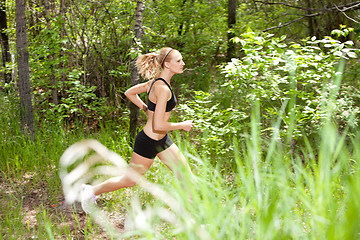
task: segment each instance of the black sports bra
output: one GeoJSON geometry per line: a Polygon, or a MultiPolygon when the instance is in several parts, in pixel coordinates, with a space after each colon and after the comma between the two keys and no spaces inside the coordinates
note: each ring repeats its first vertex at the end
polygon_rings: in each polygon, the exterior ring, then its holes
{"type": "MultiPolygon", "coordinates": [[[[157,80],[161,80],[168,86],[171,91],[172,96],[171,97],[167,102],[166,108],[166,112],[170,112],[176,105],[177,104],[177,100],[173,91],[171,88],[171,87],[164,79],[160,78],[156,79],[155,79],[151,85],[149,91],[148,90],[148,95],[149,96],[151,89],[153,85],[157,80]]],[[[148,104],[148,110],[153,111],[155,111],[156,105],[156,104],[150,101],[148,97],[148,101],[147,106],[148,104]]]]}

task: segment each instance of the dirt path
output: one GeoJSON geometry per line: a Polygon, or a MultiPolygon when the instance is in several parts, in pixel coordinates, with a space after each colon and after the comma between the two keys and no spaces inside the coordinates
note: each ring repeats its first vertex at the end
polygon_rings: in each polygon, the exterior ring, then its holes
{"type": "MultiPolygon", "coordinates": [[[[69,233],[65,236],[59,237],[55,231],[55,239],[73,238],[76,239],[86,239],[85,229],[88,228],[89,220],[87,215],[83,212],[79,203],[70,206],[64,205],[64,197],[60,192],[54,194],[47,185],[45,181],[33,183],[31,177],[24,175],[21,180],[13,181],[9,181],[0,175],[0,215],[2,236],[5,239],[15,239],[14,234],[8,231],[9,227],[3,222],[11,222],[9,218],[14,218],[14,212],[17,212],[18,223],[14,222],[15,228],[19,228],[26,234],[22,236],[26,239],[38,239],[37,233],[41,230],[44,231],[44,222],[41,220],[45,219],[52,224],[51,229],[62,229],[58,232],[64,232],[69,233]]],[[[109,217],[111,222],[122,232],[124,228],[124,217],[120,213],[117,215],[112,213],[109,217]]],[[[106,233],[91,220],[92,228],[96,229],[95,235],[91,235],[91,239],[109,239],[106,233]]]]}

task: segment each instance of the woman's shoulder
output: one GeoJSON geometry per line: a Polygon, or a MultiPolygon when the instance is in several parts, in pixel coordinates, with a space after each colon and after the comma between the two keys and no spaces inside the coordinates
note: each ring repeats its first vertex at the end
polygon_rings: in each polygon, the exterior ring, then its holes
{"type": "Polygon", "coordinates": [[[162,78],[157,78],[159,79],[155,79],[153,83],[154,87],[156,86],[157,87],[161,89],[165,88],[170,90],[167,83],[166,84],[165,80],[159,80],[162,78]]]}
{"type": "Polygon", "coordinates": [[[154,85],[153,83],[152,89],[154,89],[156,95],[160,95],[164,94],[168,95],[171,94],[171,90],[170,89],[165,82],[156,80],[154,80],[154,85]]]}
{"type": "Polygon", "coordinates": [[[143,85],[146,89],[146,90],[149,94],[150,90],[151,92],[156,91],[157,88],[160,89],[162,88],[162,85],[166,85],[161,81],[158,81],[158,79],[153,79],[143,83],[143,85]]]}

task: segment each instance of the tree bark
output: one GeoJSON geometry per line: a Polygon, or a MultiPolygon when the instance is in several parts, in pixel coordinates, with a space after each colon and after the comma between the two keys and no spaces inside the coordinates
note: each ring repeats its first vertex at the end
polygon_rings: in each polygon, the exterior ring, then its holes
{"type": "Polygon", "coordinates": [[[227,55],[227,61],[231,61],[231,57],[232,59],[235,55],[235,45],[231,40],[235,35],[232,29],[235,26],[236,22],[236,0],[228,0],[228,36],[227,55]]]}
{"type": "MultiPolygon", "coordinates": [[[[310,17],[308,17],[308,25],[309,35],[310,37],[315,36],[314,26],[313,19],[314,18],[310,17]]],[[[307,8],[306,14],[309,16],[312,14],[312,9],[311,11],[312,6],[311,4],[311,0],[306,0],[306,5],[308,9],[307,8]]]]}
{"type": "MultiPolygon", "coordinates": [[[[56,76],[55,75],[54,68],[52,68],[50,77],[50,81],[52,86],[51,90],[52,94],[52,100],[53,104],[58,105],[58,96],[57,92],[58,92],[56,76]]],[[[45,18],[47,23],[47,27],[50,32],[51,32],[51,23],[49,18],[50,16],[50,4],[48,0],[44,0],[44,8],[45,18]]],[[[48,57],[50,63],[51,65],[54,57],[52,53],[50,53],[48,57]]]]}
{"type": "MultiPolygon", "coordinates": [[[[142,25],[144,6],[144,2],[140,0],[137,3],[136,13],[135,28],[135,44],[134,48],[136,52],[140,52],[140,48],[139,46],[141,42],[143,34],[142,25]]],[[[139,111],[138,107],[132,103],[130,105],[130,136],[134,138],[136,134],[136,127],[137,129],[139,111]]],[[[130,80],[131,86],[133,86],[139,83],[139,74],[135,64],[136,59],[135,59],[132,64],[130,80]]]]}
{"type": "Polygon", "coordinates": [[[11,75],[6,69],[6,64],[11,62],[11,56],[9,50],[9,41],[8,36],[6,32],[7,28],[7,24],[6,7],[6,0],[2,0],[0,4],[0,26],[1,36],[2,56],[2,61],[4,69],[4,82],[6,83],[10,83],[11,79],[11,75]]]}
{"type": "MultiPolygon", "coordinates": [[[[59,11],[63,21],[62,23],[62,27],[60,33],[61,39],[65,39],[64,38],[66,35],[66,30],[65,21],[66,23],[65,17],[67,6],[65,0],[60,0],[60,9],[59,11]]],[[[64,89],[66,79],[66,75],[65,75],[64,71],[61,71],[61,87],[59,91],[60,91],[60,97],[64,89]]],[[[61,51],[60,52],[60,57],[62,58],[65,54],[64,50],[63,49],[70,49],[70,41],[67,43],[63,43],[64,46],[61,51]]],[[[65,66],[63,62],[59,63],[59,68],[62,70],[66,69],[65,68],[65,66]]],[[[69,59],[71,56],[72,55],[69,55],[69,59]]]]}
{"type": "Polygon", "coordinates": [[[20,99],[20,105],[21,121],[24,135],[30,134],[30,136],[34,138],[35,134],[34,124],[34,120],[32,104],[31,88],[30,84],[29,71],[29,55],[27,47],[28,45],[27,33],[26,18],[26,4],[25,0],[16,0],[16,43],[17,51],[18,73],[18,80],[20,99]]]}

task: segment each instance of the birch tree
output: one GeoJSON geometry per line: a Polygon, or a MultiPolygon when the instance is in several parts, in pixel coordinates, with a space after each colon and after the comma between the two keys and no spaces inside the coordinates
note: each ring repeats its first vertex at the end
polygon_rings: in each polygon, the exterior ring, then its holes
{"type": "MultiPolygon", "coordinates": [[[[140,48],[141,42],[143,35],[142,26],[143,16],[144,6],[144,2],[140,0],[137,2],[137,6],[135,14],[136,14],[135,27],[135,33],[134,48],[135,52],[140,52],[140,48]]],[[[137,125],[138,120],[139,110],[137,106],[131,103],[130,106],[130,136],[135,137],[137,125]]],[[[131,86],[133,86],[139,83],[139,74],[135,64],[136,59],[135,59],[132,64],[130,80],[131,84],[131,86]]]]}

